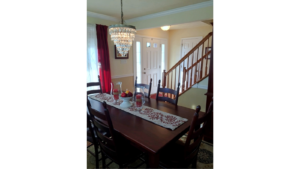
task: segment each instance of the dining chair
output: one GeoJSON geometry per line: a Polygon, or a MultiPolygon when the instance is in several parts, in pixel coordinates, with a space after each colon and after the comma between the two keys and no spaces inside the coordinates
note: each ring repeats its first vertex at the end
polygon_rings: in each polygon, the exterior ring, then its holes
{"type": "Polygon", "coordinates": [[[87,91],[87,95],[95,93],[102,93],[102,91],[100,79],[98,75],[98,82],[91,82],[87,83],[87,87],[98,86],[99,86],[99,89],[93,90],[89,90],[87,91]]]}
{"type": "MultiPolygon", "coordinates": [[[[113,123],[112,123],[109,112],[106,107],[106,101],[102,102],[104,103],[98,102],[99,104],[95,106],[97,110],[93,109],[88,103],[88,108],[94,127],[95,132],[101,149],[102,161],[102,167],[105,168],[113,162],[117,163],[121,169],[122,168],[128,166],[130,163],[135,161],[140,158],[144,153],[134,147],[125,139],[121,135],[114,131],[113,123]],[[106,165],[105,159],[108,158],[112,161],[106,165]]],[[[139,164],[136,168],[143,164],[143,163],[139,164]]]]}
{"type": "Polygon", "coordinates": [[[140,83],[138,85],[137,81],[137,77],[136,76],[135,83],[135,96],[137,93],[141,93],[139,92],[137,92],[137,88],[142,88],[143,87],[148,90],[148,93],[144,92],[146,93],[144,93],[145,97],[150,98],[151,93],[152,79],[151,77],[149,85],[148,84],[144,84],[140,83]]]}
{"type": "Polygon", "coordinates": [[[188,168],[192,163],[192,167],[195,168],[197,163],[197,157],[202,139],[210,117],[213,110],[213,102],[211,102],[209,106],[208,110],[203,117],[199,118],[198,114],[201,108],[199,105],[196,107],[196,111],[193,117],[189,131],[185,143],[181,141],[178,140],[161,151],[160,160],[160,166],[167,168],[171,167],[172,168],[188,168]]]}
{"type": "MultiPolygon", "coordinates": [[[[99,153],[101,153],[101,151],[98,151],[99,147],[95,134],[93,126],[94,126],[91,121],[91,119],[89,113],[87,113],[87,141],[89,141],[91,143],[88,147],[87,145],[87,150],[90,154],[94,156],[96,161],[96,168],[99,168],[99,161],[102,159],[100,158],[99,160],[99,153]],[[94,146],[94,153],[88,149],[92,146],[94,146]]],[[[94,86],[98,86],[99,88],[100,89],[92,90],[88,90],[87,93],[87,97],[90,94],[98,93],[102,93],[102,90],[99,75],[98,78],[98,82],[93,82],[87,83],[87,88],[90,87],[94,86]]],[[[88,103],[89,105],[89,101],[87,99],[88,103]]]]}
{"type": "Polygon", "coordinates": [[[179,94],[179,89],[180,83],[178,83],[178,85],[177,90],[175,90],[167,88],[161,88],[160,85],[160,79],[158,85],[157,89],[156,100],[162,101],[166,101],[177,106],[179,94]],[[173,95],[175,96],[174,99],[167,97],[166,98],[166,94],[171,94],[171,96],[173,95]],[[162,97],[159,97],[159,93],[161,92],[163,93],[162,97]]]}
{"type": "Polygon", "coordinates": [[[91,120],[88,113],[87,114],[87,141],[91,143],[91,144],[87,146],[87,151],[93,156],[94,156],[96,163],[96,168],[99,168],[99,161],[102,159],[100,158],[99,160],[99,153],[101,153],[101,151],[99,151],[99,147],[98,143],[94,130],[92,126],[91,120]],[[92,146],[94,146],[94,152],[88,149],[92,146]]]}

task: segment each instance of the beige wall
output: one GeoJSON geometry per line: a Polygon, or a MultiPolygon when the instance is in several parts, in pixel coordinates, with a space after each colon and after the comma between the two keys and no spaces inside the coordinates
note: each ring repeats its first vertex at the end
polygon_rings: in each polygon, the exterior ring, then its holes
{"type": "Polygon", "coordinates": [[[169,30],[169,47],[168,51],[169,55],[168,60],[169,69],[178,62],[179,58],[180,58],[181,44],[181,40],[182,38],[197,37],[202,36],[203,38],[210,32],[212,32],[212,26],[210,25],[206,25],[208,26],[203,26],[199,27],[184,29],[173,30],[169,30]]]}
{"type": "Polygon", "coordinates": [[[201,106],[201,111],[204,112],[206,111],[206,95],[204,95],[207,91],[206,89],[192,88],[190,89],[181,95],[179,96],[178,101],[178,105],[181,106],[188,107],[186,108],[196,109],[196,106],[199,105],[201,106]]]}
{"type": "Polygon", "coordinates": [[[167,31],[162,31],[160,27],[158,28],[147,29],[141,30],[137,30],[137,35],[149,36],[153,37],[162,38],[168,39],[169,37],[169,32],[167,31]]]}
{"type": "Polygon", "coordinates": [[[118,82],[122,82],[122,90],[125,91],[127,89],[132,92],[133,92],[134,88],[133,90],[134,84],[134,78],[132,75],[131,77],[127,77],[121,78],[112,79],[112,82],[114,85],[118,82]]]}

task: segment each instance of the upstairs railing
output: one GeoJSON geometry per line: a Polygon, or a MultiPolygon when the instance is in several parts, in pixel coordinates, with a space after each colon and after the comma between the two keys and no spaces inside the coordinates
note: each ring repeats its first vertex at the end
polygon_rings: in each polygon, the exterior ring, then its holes
{"type": "MultiPolygon", "coordinates": [[[[171,68],[166,73],[165,69],[162,75],[162,87],[165,88],[170,88],[176,90],[178,83],[180,83],[180,92],[178,93],[182,94],[189,89],[194,85],[198,83],[208,76],[209,72],[209,59],[211,46],[212,38],[213,33],[211,32],[207,35],[194,47],[183,57],[171,68]]],[[[173,98],[174,96],[169,95],[168,98],[169,97],[173,98]]]]}

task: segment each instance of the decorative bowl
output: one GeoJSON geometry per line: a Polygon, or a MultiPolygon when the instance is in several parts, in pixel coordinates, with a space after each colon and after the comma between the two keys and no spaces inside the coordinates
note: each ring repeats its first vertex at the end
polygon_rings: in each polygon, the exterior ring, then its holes
{"type": "Polygon", "coordinates": [[[130,99],[133,97],[121,97],[119,98],[123,100],[123,101],[120,105],[120,107],[125,108],[131,107],[132,105],[132,103],[130,103],[130,99]]]}

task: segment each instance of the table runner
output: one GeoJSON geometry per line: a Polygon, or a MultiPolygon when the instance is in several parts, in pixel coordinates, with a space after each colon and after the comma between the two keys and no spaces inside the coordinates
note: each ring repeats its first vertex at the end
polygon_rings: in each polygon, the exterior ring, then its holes
{"type": "Polygon", "coordinates": [[[174,130],[188,120],[185,118],[180,117],[172,114],[161,111],[157,109],[146,106],[143,105],[143,110],[139,111],[136,109],[135,104],[128,108],[124,108],[120,107],[120,105],[123,101],[121,98],[119,102],[115,104],[114,101],[113,96],[105,93],[101,93],[103,94],[99,94],[89,95],[90,98],[96,100],[103,102],[104,100],[109,105],[117,108],[146,120],[156,124],[160,126],[174,130]]]}

